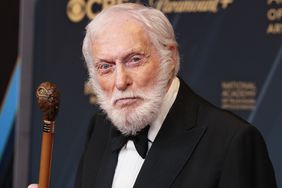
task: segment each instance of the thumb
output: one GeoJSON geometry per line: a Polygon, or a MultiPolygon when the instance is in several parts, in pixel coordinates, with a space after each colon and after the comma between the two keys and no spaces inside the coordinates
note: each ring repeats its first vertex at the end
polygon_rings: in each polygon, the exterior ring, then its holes
{"type": "Polygon", "coordinates": [[[31,184],[27,187],[30,188],[38,188],[38,184],[31,184]]]}

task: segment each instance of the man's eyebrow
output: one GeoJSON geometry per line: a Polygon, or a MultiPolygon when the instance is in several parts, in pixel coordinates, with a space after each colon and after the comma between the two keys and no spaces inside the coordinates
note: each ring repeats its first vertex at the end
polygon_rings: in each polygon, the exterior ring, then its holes
{"type": "MultiPolygon", "coordinates": [[[[126,52],[118,58],[119,60],[123,61],[129,58],[134,55],[144,55],[145,53],[145,51],[141,49],[137,48],[133,49],[131,49],[126,52]]],[[[105,57],[101,56],[103,57],[96,57],[95,64],[106,62],[104,63],[114,63],[116,59],[114,58],[109,58],[105,57]]]]}
{"type": "Polygon", "coordinates": [[[96,58],[95,63],[96,64],[105,62],[103,63],[113,63],[114,61],[109,59],[103,58],[96,58]]]}
{"type": "Polygon", "coordinates": [[[125,60],[133,56],[134,55],[143,55],[146,53],[142,50],[143,51],[139,50],[133,50],[131,51],[123,56],[123,57],[120,59],[125,60]]]}
{"type": "Polygon", "coordinates": [[[96,62],[100,63],[103,62],[110,63],[114,61],[107,59],[100,59],[96,62]]]}

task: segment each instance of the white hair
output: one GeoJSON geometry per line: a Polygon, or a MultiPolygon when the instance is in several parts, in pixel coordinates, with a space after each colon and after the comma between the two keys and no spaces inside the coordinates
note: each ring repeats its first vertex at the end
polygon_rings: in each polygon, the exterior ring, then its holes
{"type": "Polygon", "coordinates": [[[149,124],[155,119],[162,104],[162,100],[166,92],[169,81],[178,74],[179,66],[179,55],[173,29],[170,23],[163,13],[158,10],[137,4],[129,3],[116,5],[104,10],[99,14],[88,25],[86,29],[86,35],[83,44],[83,53],[89,72],[89,80],[96,93],[99,105],[106,113],[116,127],[124,134],[129,135],[133,135],[135,134],[149,124]],[[123,110],[119,110],[112,108],[111,98],[104,93],[96,78],[97,72],[94,65],[92,48],[95,42],[95,36],[99,36],[100,33],[104,25],[111,24],[112,20],[121,18],[123,16],[136,20],[144,26],[145,33],[147,32],[150,40],[159,54],[160,60],[160,71],[157,77],[155,86],[148,91],[139,91],[141,90],[121,92],[115,91],[112,97],[121,95],[136,96],[143,98],[145,102],[140,106],[135,109],[134,113],[131,113],[125,109],[123,110]],[[175,67],[172,71],[171,66],[175,64],[175,67]]]}
{"type": "Polygon", "coordinates": [[[156,48],[161,58],[161,66],[167,66],[171,64],[176,63],[174,71],[171,76],[172,77],[176,76],[179,70],[180,62],[179,53],[177,49],[178,45],[176,41],[174,31],[172,26],[166,16],[160,11],[156,9],[150,7],[146,7],[142,5],[133,3],[125,3],[123,4],[119,4],[106,9],[101,12],[87,25],[85,38],[84,38],[82,50],[88,69],[92,68],[94,62],[93,59],[92,49],[94,41],[95,36],[101,29],[104,25],[110,22],[113,18],[117,18],[118,14],[125,15],[139,22],[145,26],[144,28],[146,32],[147,31],[151,41],[156,48]],[[175,60],[174,57],[173,50],[170,48],[171,46],[175,47],[175,60]]]}

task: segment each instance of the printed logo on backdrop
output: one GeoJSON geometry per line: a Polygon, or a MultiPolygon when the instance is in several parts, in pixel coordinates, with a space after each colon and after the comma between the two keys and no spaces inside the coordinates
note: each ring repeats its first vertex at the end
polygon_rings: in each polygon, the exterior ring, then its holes
{"type": "Polygon", "coordinates": [[[237,81],[223,81],[221,84],[222,91],[221,94],[221,107],[225,109],[232,110],[252,110],[255,108],[256,104],[257,87],[255,82],[237,81]]]}
{"type": "Polygon", "coordinates": [[[214,13],[219,12],[217,11],[221,9],[225,9],[234,2],[232,1],[234,0],[181,0],[173,0],[149,0],[148,3],[149,5],[158,9],[165,13],[202,13],[209,12],[214,13]]]}
{"type": "Polygon", "coordinates": [[[267,14],[268,25],[266,31],[267,34],[272,35],[281,35],[282,33],[282,0],[267,0],[267,14]]]}
{"type": "MultiPolygon", "coordinates": [[[[229,7],[233,2],[233,0],[147,0],[147,4],[160,10],[165,13],[205,13],[209,12],[212,13],[216,13],[220,10],[223,10],[229,7]]],[[[134,0],[136,1],[128,0],[69,0],[67,5],[66,12],[68,17],[70,21],[76,23],[81,21],[85,18],[88,18],[90,20],[94,18],[100,11],[113,5],[129,2],[134,2],[138,3],[141,0],[134,0]]]]}

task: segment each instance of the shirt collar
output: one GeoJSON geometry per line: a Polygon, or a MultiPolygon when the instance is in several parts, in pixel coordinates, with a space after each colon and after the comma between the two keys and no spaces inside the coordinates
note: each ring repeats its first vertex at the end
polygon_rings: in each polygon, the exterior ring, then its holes
{"type": "Polygon", "coordinates": [[[176,98],[179,88],[180,82],[178,78],[176,77],[175,77],[172,82],[167,92],[164,97],[163,102],[161,106],[160,111],[156,119],[150,124],[150,128],[148,134],[148,139],[152,142],[153,142],[161,127],[166,117],[176,98]]]}

